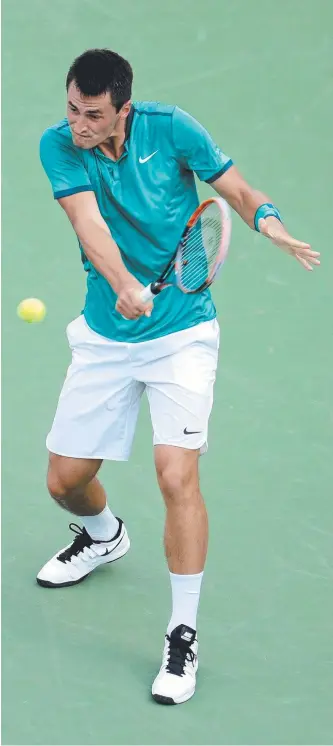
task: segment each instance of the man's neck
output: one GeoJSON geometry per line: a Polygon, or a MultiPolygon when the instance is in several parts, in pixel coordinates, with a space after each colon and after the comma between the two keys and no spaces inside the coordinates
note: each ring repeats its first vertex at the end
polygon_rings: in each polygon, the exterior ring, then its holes
{"type": "Polygon", "coordinates": [[[124,144],[126,136],[126,118],[119,121],[117,126],[115,130],[109,138],[99,145],[99,149],[109,158],[116,161],[120,158],[124,151],[124,144]]]}

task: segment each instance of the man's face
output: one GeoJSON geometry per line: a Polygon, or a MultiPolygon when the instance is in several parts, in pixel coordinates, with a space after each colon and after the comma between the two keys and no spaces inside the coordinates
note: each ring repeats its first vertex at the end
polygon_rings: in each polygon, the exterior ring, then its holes
{"type": "Polygon", "coordinates": [[[83,149],[90,149],[96,147],[105,141],[113,135],[117,134],[117,130],[122,121],[126,119],[130,109],[130,102],[126,103],[118,113],[117,112],[111,101],[111,97],[109,92],[98,96],[93,96],[85,97],[78,89],[73,81],[69,87],[67,97],[67,116],[71,129],[74,144],[83,149]]]}

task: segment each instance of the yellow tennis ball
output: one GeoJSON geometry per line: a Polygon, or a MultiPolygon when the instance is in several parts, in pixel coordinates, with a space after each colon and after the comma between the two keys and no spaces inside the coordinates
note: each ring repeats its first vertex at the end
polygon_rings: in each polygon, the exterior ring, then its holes
{"type": "Polygon", "coordinates": [[[29,298],[21,301],[17,308],[17,313],[20,318],[28,323],[41,322],[44,318],[46,314],[46,308],[43,302],[36,298],[29,298]]]}

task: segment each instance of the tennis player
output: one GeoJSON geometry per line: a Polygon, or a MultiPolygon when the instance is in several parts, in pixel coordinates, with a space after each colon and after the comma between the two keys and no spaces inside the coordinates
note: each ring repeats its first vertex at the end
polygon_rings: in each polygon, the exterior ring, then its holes
{"type": "Polygon", "coordinates": [[[188,218],[199,204],[194,175],[211,185],[248,224],[298,261],[308,271],[319,263],[319,254],[287,233],[278,210],[266,195],[247,185],[229,156],[223,153],[200,123],[176,106],[131,101],[132,69],[127,61],[109,49],[90,49],[76,58],[67,75],[67,117],[43,132],[40,148],[41,160],[56,199],[69,218],[78,239],[84,269],[87,273],[87,294],[83,312],[66,328],[72,359],[47,441],[49,454],[48,491],[57,504],[79,518],[83,528],[71,523],[74,541],[54,555],[38,573],[37,582],[44,587],[59,588],[79,583],[101,564],[113,562],[128,553],[130,541],[123,521],[112,513],[104,488],[96,477],[104,459],[123,461],[129,459],[142,393],[146,391],[150,406],[157,480],[166,505],[165,550],[172,588],[172,610],[166,633],[162,666],[151,688],[154,699],[163,704],[183,703],[194,694],[198,663],[197,612],[206,555],[208,535],[206,508],[200,490],[198,471],[199,455],[207,449],[207,434],[218,357],[219,331],[215,308],[209,290],[187,296],[174,287],[162,292],[153,303],[140,301],[140,290],[159,276],[175,250],[188,218]]]}

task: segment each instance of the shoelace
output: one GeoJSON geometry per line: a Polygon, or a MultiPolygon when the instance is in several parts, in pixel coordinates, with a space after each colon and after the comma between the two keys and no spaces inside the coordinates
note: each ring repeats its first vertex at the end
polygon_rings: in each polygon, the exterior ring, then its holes
{"type": "Polygon", "coordinates": [[[83,551],[85,547],[90,547],[93,541],[85,529],[80,528],[76,523],[72,523],[68,525],[70,529],[76,535],[74,540],[72,544],[68,548],[58,555],[57,559],[62,562],[70,561],[73,556],[78,554],[83,551]]]}
{"type": "Polygon", "coordinates": [[[180,639],[175,643],[168,634],[166,637],[169,643],[168,660],[166,671],[177,676],[184,676],[186,661],[193,663],[195,659],[195,653],[191,649],[187,643],[183,643],[180,639]]]}

